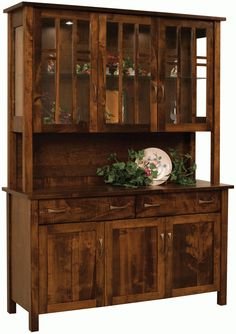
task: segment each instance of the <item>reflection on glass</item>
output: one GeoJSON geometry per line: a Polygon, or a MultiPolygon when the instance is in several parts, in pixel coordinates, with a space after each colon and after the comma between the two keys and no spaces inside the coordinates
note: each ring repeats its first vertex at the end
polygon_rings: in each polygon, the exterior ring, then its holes
{"type": "Polygon", "coordinates": [[[55,20],[50,18],[43,18],[42,21],[42,41],[41,39],[42,47],[42,55],[41,72],[42,76],[41,78],[42,100],[42,120],[44,124],[51,124],[55,123],[56,96],[55,89],[55,79],[57,63],[56,58],[56,43],[55,20]]]}
{"type": "Polygon", "coordinates": [[[206,75],[206,67],[202,67],[198,66],[197,69],[197,78],[196,97],[197,97],[196,114],[197,117],[206,117],[207,97],[207,93],[206,95],[207,89],[206,82],[207,84],[206,75]]]}
{"type": "Polygon", "coordinates": [[[77,26],[77,56],[76,63],[77,85],[77,92],[76,99],[77,97],[76,122],[79,123],[88,123],[89,118],[90,100],[90,74],[91,70],[90,49],[90,26],[89,21],[78,21],[77,26]]]}
{"type": "Polygon", "coordinates": [[[24,46],[23,39],[23,28],[24,27],[20,26],[16,28],[15,27],[15,32],[14,36],[15,42],[14,40],[15,45],[14,49],[15,55],[15,82],[14,84],[15,88],[14,92],[15,96],[15,116],[23,116],[23,44],[24,46]]]}
{"type": "Polygon", "coordinates": [[[137,72],[138,78],[138,115],[137,124],[148,124],[150,121],[150,101],[151,79],[150,81],[151,73],[151,66],[150,68],[151,60],[151,37],[150,26],[146,25],[139,25],[138,46],[138,74],[137,72]]]}
{"type": "Polygon", "coordinates": [[[72,29],[73,25],[68,23],[68,19],[60,20],[60,61],[59,65],[60,79],[60,94],[59,92],[60,99],[60,103],[58,115],[56,112],[56,122],[63,124],[68,124],[72,123],[72,67],[72,29]]]}
{"type": "Polygon", "coordinates": [[[119,123],[119,82],[118,78],[119,74],[119,63],[118,40],[118,23],[107,22],[107,31],[106,44],[107,48],[106,61],[106,100],[105,119],[106,123],[119,123]]]}

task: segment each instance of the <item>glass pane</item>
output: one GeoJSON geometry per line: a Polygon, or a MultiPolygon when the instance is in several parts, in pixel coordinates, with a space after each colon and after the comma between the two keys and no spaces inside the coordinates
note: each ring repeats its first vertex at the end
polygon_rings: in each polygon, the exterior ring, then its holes
{"type": "Polygon", "coordinates": [[[60,104],[58,116],[56,112],[56,123],[68,124],[72,123],[72,97],[73,99],[72,90],[72,29],[73,25],[71,21],[67,19],[60,20],[60,62],[59,66],[60,76],[60,104]]]}
{"type": "Polygon", "coordinates": [[[206,117],[207,101],[207,40],[206,29],[196,29],[196,53],[197,57],[196,70],[196,116],[199,117],[206,117]]]}
{"type": "Polygon", "coordinates": [[[150,26],[146,25],[140,25],[139,27],[138,50],[139,48],[138,57],[138,118],[137,122],[140,124],[148,124],[150,121],[150,94],[151,86],[150,88],[151,80],[151,37],[150,26]]]}
{"type": "Polygon", "coordinates": [[[107,48],[106,61],[106,102],[105,119],[106,123],[119,123],[119,62],[118,39],[118,24],[116,23],[108,22],[107,25],[106,48],[107,48]]]}
{"type": "Polygon", "coordinates": [[[176,124],[177,122],[177,86],[178,64],[178,55],[177,32],[177,27],[166,27],[166,32],[165,36],[166,40],[166,53],[165,76],[165,101],[166,119],[167,123],[171,123],[176,124]]]}
{"type": "Polygon", "coordinates": [[[192,83],[192,46],[192,29],[183,27],[180,30],[180,83],[179,81],[181,91],[180,96],[179,120],[180,123],[192,123],[192,88],[193,90],[192,83]]]}
{"type": "Polygon", "coordinates": [[[135,122],[134,112],[135,92],[134,80],[135,72],[135,66],[134,43],[134,24],[124,24],[123,27],[123,81],[122,104],[122,122],[125,123],[131,124],[135,122]]]}
{"type": "Polygon", "coordinates": [[[83,122],[88,123],[89,118],[90,102],[90,73],[91,69],[90,54],[90,25],[88,21],[78,21],[77,26],[77,55],[76,63],[77,85],[77,94],[76,96],[77,100],[76,119],[76,123],[80,123],[83,122]]]}
{"type": "Polygon", "coordinates": [[[15,43],[14,47],[15,55],[15,116],[23,116],[23,44],[24,46],[23,39],[23,28],[24,27],[20,26],[16,28],[15,29],[15,43]]]}
{"type": "Polygon", "coordinates": [[[57,67],[56,55],[55,42],[56,38],[55,25],[55,20],[50,18],[42,19],[42,57],[41,77],[42,101],[42,122],[45,124],[51,124],[55,122],[55,106],[56,102],[55,85],[56,65],[57,67]]]}

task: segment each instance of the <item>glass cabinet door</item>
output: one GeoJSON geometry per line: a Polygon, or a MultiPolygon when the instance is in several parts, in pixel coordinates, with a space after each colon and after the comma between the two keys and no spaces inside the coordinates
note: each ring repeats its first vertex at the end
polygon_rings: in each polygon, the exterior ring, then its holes
{"type": "Polygon", "coordinates": [[[42,127],[49,125],[75,125],[85,128],[89,126],[91,108],[97,107],[91,101],[96,100],[96,82],[97,78],[95,74],[91,69],[91,65],[92,61],[96,61],[96,55],[92,54],[92,49],[93,37],[97,44],[97,38],[92,33],[92,28],[94,24],[88,14],[83,17],[69,16],[64,18],[58,17],[42,17],[41,22],[41,66],[40,70],[41,74],[39,88],[40,92],[41,108],[41,121],[42,127]]]}
{"type": "Polygon", "coordinates": [[[155,69],[151,65],[152,54],[151,53],[151,23],[149,19],[139,20],[132,17],[130,18],[123,16],[112,18],[102,16],[100,19],[100,35],[99,39],[100,47],[100,63],[101,75],[100,90],[101,94],[98,112],[102,129],[106,128],[111,131],[114,129],[140,129],[142,128],[147,130],[150,125],[150,117],[151,109],[156,101],[152,97],[153,92],[152,73],[155,69]]]}
{"type": "Polygon", "coordinates": [[[209,130],[211,125],[213,99],[212,96],[213,65],[212,52],[212,27],[211,23],[199,23],[188,22],[166,21],[162,20],[161,29],[160,49],[164,50],[161,54],[160,83],[161,99],[159,108],[161,117],[165,119],[164,121],[166,130],[187,130],[185,131],[209,130]]]}

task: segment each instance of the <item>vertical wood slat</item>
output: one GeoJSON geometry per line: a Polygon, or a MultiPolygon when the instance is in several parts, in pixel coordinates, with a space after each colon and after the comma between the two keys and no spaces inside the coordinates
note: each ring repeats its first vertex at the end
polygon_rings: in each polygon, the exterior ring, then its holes
{"type": "Polygon", "coordinates": [[[218,291],[217,298],[217,303],[220,305],[226,305],[227,301],[227,255],[228,223],[228,190],[224,190],[223,192],[222,190],[221,203],[221,234],[220,239],[221,237],[220,244],[220,290],[218,291]]]}
{"type": "Polygon", "coordinates": [[[80,295],[79,291],[80,285],[79,276],[80,268],[79,270],[80,256],[79,248],[80,244],[80,233],[74,233],[72,237],[72,301],[76,301],[80,299],[80,295]]]}
{"type": "Polygon", "coordinates": [[[120,21],[118,24],[118,44],[119,62],[119,79],[118,100],[118,117],[119,123],[123,123],[122,110],[122,100],[123,82],[123,25],[120,21]]]}
{"type": "Polygon", "coordinates": [[[48,267],[48,263],[47,259],[48,257],[48,232],[47,225],[44,225],[39,227],[39,269],[40,267],[39,274],[39,312],[42,313],[46,313],[47,311],[47,305],[48,299],[47,301],[48,291],[47,277],[48,267]]]}
{"type": "Polygon", "coordinates": [[[135,24],[134,34],[134,50],[135,62],[134,67],[135,71],[134,84],[134,124],[138,124],[139,122],[139,102],[138,83],[138,73],[139,55],[139,44],[138,40],[139,34],[139,25],[137,24],[135,24]]]}
{"type": "Polygon", "coordinates": [[[55,19],[56,37],[56,74],[55,79],[56,95],[55,114],[55,123],[58,124],[60,123],[60,19],[58,18],[55,19]]]}
{"type": "Polygon", "coordinates": [[[24,40],[24,118],[23,123],[22,162],[22,188],[23,192],[31,192],[33,187],[33,167],[32,144],[32,97],[33,93],[32,89],[33,85],[33,66],[32,62],[33,54],[33,38],[32,34],[33,18],[33,8],[28,6],[23,9],[24,40]]]}
{"type": "Polygon", "coordinates": [[[12,131],[13,126],[14,108],[14,78],[13,74],[14,72],[14,57],[13,53],[14,47],[14,31],[12,26],[13,22],[12,17],[13,14],[9,13],[8,16],[8,186],[11,190],[16,188],[16,156],[14,153],[16,149],[16,139],[14,134],[12,131]]]}
{"type": "Polygon", "coordinates": [[[196,92],[197,80],[196,70],[197,58],[196,39],[196,28],[192,28],[191,50],[192,68],[192,97],[191,95],[192,103],[192,123],[195,123],[196,121],[196,96],[197,90],[196,92]]]}
{"type": "Polygon", "coordinates": [[[214,94],[213,92],[214,98],[213,121],[213,129],[211,135],[211,184],[218,184],[220,181],[220,23],[215,21],[214,26],[214,83],[214,94]]]}
{"type": "Polygon", "coordinates": [[[158,109],[157,98],[157,87],[158,83],[157,72],[157,63],[158,55],[157,57],[158,44],[158,40],[157,36],[158,32],[158,24],[156,20],[157,19],[152,19],[151,28],[151,75],[150,96],[150,131],[152,132],[156,132],[157,130],[157,116],[158,112],[157,107],[158,109]]]}
{"type": "Polygon", "coordinates": [[[72,119],[73,123],[76,123],[78,119],[78,112],[77,108],[78,104],[77,93],[77,86],[78,84],[76,71],[77,57],[77,43],[80,43],[77,29],[77,20],[73,20],[72,31],[72,119]]]}
{"type": "Polygon", "coordinates": [[[30,311],[30,326],[34,329],[38,329],[38,325],[39,303],[39,251],[38,228],[38,201],[29,201],[30,219],[30,234],[31,232],[30,238],[31,260],[31,287],[30,289],[31,293],[30,304],[31,302],[30,311]]]}
{"type": "Polygon", "coordinates": [[[181,61],[182,61],[181,56],[181,39],[180,28],[181,27],[177,26],[177,34],[176,38],[177,46],[177,54],[178,52],[177,59],[178,59],[177,62],[178,66],[177,69],[178,69],[177,74],[177,78],[176,85],[177,83],[176,92],[176,118],[177,124],[180,124],[181,122],[181,80],[180,78],[182,74],[181,61]]]}
{"type": "Polygon", "coordinates": [[[165,89],[166,85],[165,75],[167,62],[166,64],[166,36],[165,38],[166,30],[166,25],[165,20],[159,19],[158,20],[158,33],[157,31],[158,38],[157,36],[158,42],[158,60],[157,67],[158,71],[157,73],[158,77],[158,81],[157,92],[156,91],[157,97],[157,109],[158,107],[157,114],[158,112],[157,119],[157,127],[158,131],[165,131],[166,123],[166,117],[165,98],[162,96],[160,100],[158,92],[161,87],[162,84],[165,89]]]}
{"type": "MultiPolygon", "coordinates": [[[[98,129],[98,75],[99,60],[98,57],[98,34],[99,36],[98,27],[98,14],[91,14],[90,17],[90,61],[91,65],[90,82],[90,109],[89,113],[90,125],[90,131],[95,133],[98,129]]],[[[102,109],[99,109],[100,113],[102,109]]]]}
{"type": "Polygon", "coordinates": [[[99,47],[98,45],[99,51],[99,55],[98,60],[99,58],[98,75],[98,123],[99,129],[100,131],[103,127],[104,129],[105,121],[106,99],[106,26],[107,22],[106,19],[106,15],[99,15],[99,47]]]}
{"type": "MultiPolygon", "coordinates": [[[[212,26],[206,28],[207,47],[206,68],[207,73],[206,74],[207,81],[206,86],[206,114],[207,124],[210,129],[212,129],[213,117],[213,89],[214,85],[213,78],[214,69],[213,64],[214,63],[213,56],[213,27],[212,26]]],[[[217,111],[220,112],[220,110],[217,111]]]]}

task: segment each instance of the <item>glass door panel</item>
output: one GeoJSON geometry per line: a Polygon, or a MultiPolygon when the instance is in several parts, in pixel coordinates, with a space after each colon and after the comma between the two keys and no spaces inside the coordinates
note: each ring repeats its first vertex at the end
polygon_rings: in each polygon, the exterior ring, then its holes
{"type": "Polygon", "coordinates": [[[207,126],[207,118],[210,114],[207,111],[207,104],[210,111],[209,105],[212,103],[209,93],[211,85],[209,82],[212,78],[212,56],[208,54],[210,39],[209,40],[210,33],[207,28],[200,28],[190,23],[185,26],[173,25],[166,25],[163,37],[165,41],[164,45],[165,53],[164,59],[165,73],[163,78],[161,78],[161,88],[164,84],[163,92],[161,98],[161,102],[165,111],[165,115],[166,123],[170,125],[199,124],[205,123],[207,126]]]}
{"type": "MultiPolygon", "coordinates": [[[[93,38],[91,35],[90,27],[91,23],[89,19],[51,18],[43,18],[41,22],[41,80],[42,124],[60,124],[69,125],[76,124],[85,126],[89,124],[91,97],[91,46],[93,38]]],[[[96,87],[94,87],[94,94],[93,98],[96,99],[96,87]]]]}
{"type": "Polygon", "coordinates": [[[105,58],[105,114],[104,116],[105,124],[128,125],[149,125],[150,121],[151,97],[150,99],[151,91],[151,25],[132,22],[114,22],[106,21],[106,38],[105,42],[106,48],[104,56],[105,58]]]}

